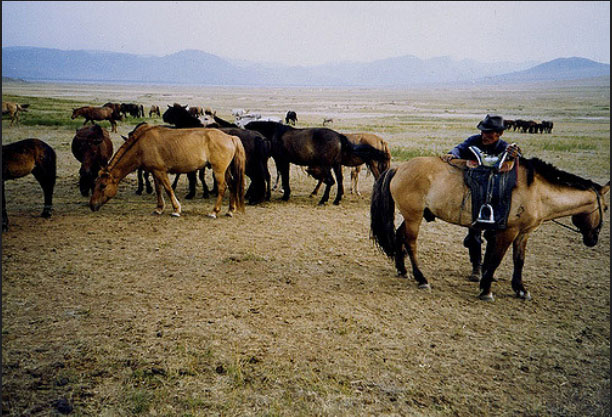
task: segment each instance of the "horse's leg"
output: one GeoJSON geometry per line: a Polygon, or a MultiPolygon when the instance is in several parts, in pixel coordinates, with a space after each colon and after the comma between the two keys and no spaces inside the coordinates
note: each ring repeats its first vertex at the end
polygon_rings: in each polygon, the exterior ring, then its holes
{"type": "Polygon", "coordinates": [[[173,190],[177,191],[176,190],[178,183],[179,179],[181,175],[182,174],[179,173],[175,174],[175,177],[173,182],[172,185],[173,190]]]}
{"type": "Polygon", "coordinates": [[[335,182],[330,170],[329,168],[326,172],[326,176],[323,180],[325,183],[325,189],[322,197],[318,204],[322,205],[326,204],[329,199],[330,191],[335,182]]]}
{"type": "Polygon", "coordinates": [[[289,182],[290,166],[289,162],[285,161],[281,161],[277,163],[277,165],[281,177],[283,190],[283,195],[282,200],[287,201],[289,200],[291,192],[289,182]]]}
{"type": "Polygon", "coordinates": [[[468,279],[473,282],[480,282],[482,275],[482,239],[480,231],[469,227],[468,234],[464,240],[463,245],[468,248],[470,260],[473,270],[468,279]]]}
{"type": "Polygon", "coordinates": [[[165,207],[165,203],[162,191],[162,185],[155,175],[153,178],[154,182],[155,190],[157,198],[157,206],[153,213],[154,214],[161,215],[163,212],[165,207]]]}
{"type": "MultiPolygon", "coordinates": [[[[179,202],[176,197],[171,185],[167,172],[163,171],[153,171],[152,174],[156,183],[156,191],[158,191],[161,196],[161,187],[163,186],[170,200],[174,210],[171,214],[172,216],[179,217],[181,213],[181,206],[179,202]]],[[[159,195],[158,198],[159,201],[159,195]]]]}
{"type": "Polygon", "coordinates": [[[342,165],[337,165],[333,167],[333,169],[336,177],[337,185],[337,194],[336,198],[333,203],[335,205],[339,205],[341,200],[344,193],[343,176],[342,165]]]}
{"type": "Polygon", "coordinates": [[[203,191],[202,198],[209,198],[210,193],[205,181],[205,171],[206,167],[202,168],[198,171],[198,177],[202,183],[202,187],[203,191]]]}
{"type": "Polygon", "coordinates": [[[351,174],[351,184],[350,193],[352,194],[354,193],[359,196],[362,194],[358,191],[358,182],[359,176],[361,169],[361,165],[360,165],[353,168],[352,167],[351,174]]]}
{"type": "Polygon", "coordinates": [[[313,197],[317,195],[320,188],[323,183],[323,180],[319,180],[317,184],[313,190],[310,195],[310,197],[313,197]]]}
{"type": "Polygon", "coordinates": [[[189,191],[187,195],[184,197],[187,199],[193,199],[195,195],[196,191],[197,180],[196,175],[197,175],[196,171],[194,171],[187,173],[187,174],[189,186],[189,191]]]}
{"type": "Polygon", "coordinates": [[[150,177],[150,173],[148,171],[144,171],[144,173],[145,185],[147,194],[151,194],[153,191],[153,189],[151,185],[149,177],[150,177]]]}
{"type": "Polygon", "coordinates": [[[39,183],[43,191],[44,197],[44,205],[41,217],[47,218],[51,217],[52,213],[52,208],[53,192],[55,184],[56,177],[56,173],[49,169],[45,170],[42,166],[36,166],[32,171],[32,173],[39,183]]]}
{"type": "Polygon", "coordinates": [[[9,222],[6,208],[5,191],[5,183],[6,182],[2,181],[2,230],[3,232],[8,230],[8,228],[9,222]]]}
{"type": "Polygon", "coordinates": [[[495,232],[486,232],[485,235],[487,242],[485,253],[482,278],[480,282],[480,288],[481,292],[479,296],[481,300],[490,301],[494,300],[491,290],[491,285],[493,281],[493,275],[500,264],[507,250],[517,236],[517,232],[511,228],[506,230],[495,232]]]}
{"type": "Polygon", "coordinates": [[[417,220],[410,220],[410,217],[406,217],[396,232],[396,252],[395,259],[398,276],[406,276],[406,270],[404,262],[404,257],[405,253],[403,249],[405,247],[411,262],[412,270],[413,275],[418,284],[418,288],[423,289],[430,289],[430,285],[420,269],[419,266],[417,251],[417,240],[420,224],[422,219],[422,215],[418,215],[413,218],[417,220]]]}
{"type": "Polygon", "coordinates": [[[529,233],[522,233],[513,241],[513,260],[514,268],[512,280],[512,287],[518,297],[527,300],[531,300],[531,297],[529,293],[525,288],[522,282],[522,272],[524,264],[526,246],[529,235],[529,233]]]}
{"type": "MultiPolygon", "coordinates": [[[[213,174],[218,191],[217,196],[214,207],[212,212],[208,214],[208,217],[217,218],[219,211],[220,213],[224,193],[227,187],[225,177],[225,173],[217,167],[213,167],[213,174]]],[[[227,214],[231,216],[230,212],[227,214]]]]}
{"type": "Polygon", "coordinates": [[[261,163],[262,167],[262,171],[264,175],[265,187],[265,200],[268,201],[271,199],[271,176],[268,168],[267,161],[262,161],[261,163]]]}
{"type": "Polygon", "coordinates": [[[141,195],[143,191],[144,186],[143,185],[143,170],[142,168],[138,168],[137,171],[137,189],[135,193],[138,195],[141,195]]]}

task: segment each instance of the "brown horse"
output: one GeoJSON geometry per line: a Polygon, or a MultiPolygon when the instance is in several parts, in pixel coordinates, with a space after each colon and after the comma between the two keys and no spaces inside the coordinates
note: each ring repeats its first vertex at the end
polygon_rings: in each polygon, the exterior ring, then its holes
{"type": "Polygon", "coordinates": [[[44,196],[44,206],[41,216],[45,218],[51,217],[53,192],[56,180],[56,154],[52,147],[40,140],[35,138],[30,138],[2,146],[2,212],[3,222],[2,227],[4,231],[8,230],[8,218],[6,209],[5,190],[5,181],[20,178],[32,173],[40,185],[43,190],[44,196]]]}
{"type": "Polygon", "coordinates": [[[19,112],[27,112],[27,108],[29,107],[29,104],[20,104],[12,102],[2,102],[2,115],[9,115],[10,119],[10,126],[12,126],[15,121],[19,124],[19,112]]]}
{"type": "Polygon", "coordinates": [[[111,132],[117,132],[116,118],[115,111],[112,107],[99,107],[86,106],[74,109],[71,118],[72,120],[80,116],[85,117],[84,125],[90,120],[94,125],[94,121],[99,121],[106,120],[110,121],[112,127],[111,132]]]}
{"type": "MultiPolygon", "coordinates": [[[[543,222],[569,216],[582,235],[584,244],[590,247],[597,243],[599,232],[603,224],[603,212],[608,209],[604,199],[610,189],[610,182],[603,186],[558,169],[536,158],[528,159],[521,158],[517,173],[517,184],[513,191],[506,229],[484,232],[487,240],[482,278],[480,282],[480,299],[493,301],[491,289],[494,272],[500,264],[509,246],[513,246],[514,270],[512,280],[512,287],[517,296],[524,299],[531,298],[522,281],[522,272],[528,238],[543,222]]],[[[375,183],[371,203],[371,236],[386,255],[395,260],[398,275],[407,276],[404,260],[406,250],[411,261],[413,274],[420,288],[429,288],[428,281],[420,270],[417,255],[417,239],[420,225],[423,218],[431,221],[437,217],[447,222],[467,227],[472,225],[471,197],[464,180],[463,167],[444,162],[440,157],[417,157],[385,172],[375,183]],[[404,219],[399,228],[395,229],[394,222],[396,203],[404,219]]]]}
{"type": "Polygon", "coordinates": [[[95,125],[83,127],[77,130],[71,145],[71,150],[76,159],[81,162],[79,185],[80,192],[84,197],[88,196],[90,191],[93,193],[94,186],[100,169],[106,166],[113,153],[113,145],[107,130],[98,125],[95,125]]]}
{"type": "MultiPolygon", "coordinates": [[[[387,155],[387,159],[378,161],[371,160],[367,162],[355,155],[354,155],[343,161],[343,165],[353,167],[351,171],[351,185],[350,192],[359,195],[358,188],[358,176],[362,165],[365,163],[374,176],[375,180],[379,178],[380,174],[390,167],[391,157],[391,153],[388,145],[386,141],[377,135],[370,133],[348,133],[344,135],[353,143],[357,145],[368,145],[382,151],[387,155]]],[[[324,171],[318,167],[310,167],[306,170],[310,175],[319,180],[311,194],[311,197],[315,197],[324,181],[324,171]]]]}
{"type": "Polygon", "coordinates": [[[164,126],[151,126],[144,122],[137,125],[110,161],[109,165],[101,170],[90,201],[91,211],[96,211],[117,193],[118,183],[131,172],[141,167],[153,175],[157,197],[157,207],[154,213],[159,214],[163,212],[165,204],[162,192],[163,187],[171,201],[174,209],[173,216],[180,216],[181,206],[175,195],[168,178],[168,173],[183,173],[192,172],[211,164],[219,190],[215,206],[209,216],[215,218],[220,211],[225,190],[229,187],[230,193],[228,216],[232,216],[235,210],[244,211],[245,165],[245,151],[239,138],[228,135],[216,129],[195,128],[185,129],[177,129],[164,126]]]}

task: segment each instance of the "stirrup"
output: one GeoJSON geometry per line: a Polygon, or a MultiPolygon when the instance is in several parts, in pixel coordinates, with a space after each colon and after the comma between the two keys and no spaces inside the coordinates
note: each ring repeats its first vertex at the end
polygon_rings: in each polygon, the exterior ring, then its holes
{"type": "Polygon", "coordinates": [[[491,205],[489,204],[483,204],[480,209],[479,212],[478,217],[474,223],[482,223],[491,224],[495,223],[493,209],[491,205]],[[486,211],[486,210],[488,210],[488,216],[486,211]]]}

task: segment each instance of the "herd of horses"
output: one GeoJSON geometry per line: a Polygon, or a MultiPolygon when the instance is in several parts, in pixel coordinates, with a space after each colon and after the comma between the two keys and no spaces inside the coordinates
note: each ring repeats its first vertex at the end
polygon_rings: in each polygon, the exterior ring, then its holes
{"type": "MultiPolygon", "coordinates": [[[[208,216],[215,218],[219,215],[225,191],[229,190],[228,217],[245,210],[245,199],[252,205],[270,200],[271,178],[268,168],[268,159],[273,158],[282,181],[283,200],[289,200],[291,192],[289,170],[291,164],[305,166],[308,173],[319,181],[311,195],[316,195],[322,183],[326,186],[319,204],[328,202],[331,186],[337,183],[337,193],[333,203],[339,204],[344,193],[342,167],[367,165],[375,179],[370,204],[370,236],[381,251],[394,261],[398,276],[407,276],[404,258],[408,256],[419,288],[431,288],[420,268],[417,252],[417,238],[422,221],[441,220],[466,227],[473,227],[471,192],[465,182],[466,161],[445,161],[438,157],[417,157],[392,167],[389,146],[383,139],[373,134],[343,134],[326,127],[297,128],[289,124],[289,113],[284,123],[264,120],[251,121],[242,128],[215,115],[205,123],[185,106],[174,104],[165,111],[162,118],[167,125],[151,125],[143,121],[135,126],[115,153],[107,130],[92,122],[115,117],[122,107],[104,106],[90,109],[108,109],[103,113],[82,107],[74,110],[72,118],[83,116],[93,124],[77,129],[70,149],[81,165],[79,172],[79,191],[84,196],[90,196],[89,206],[94,213],[117,194],[118,185],[129,173],[140,170],[152,176],[157,197],[156,214],[162,214],[165,207],[164,192],[172,203],[172,216],[181,216],[181,205],[174,192],[179,174],[187,173],[190,183],[190,198],[194,196],[198,172],[205,188],[203,170],[211,168],[217,192],[215,204],[208,216]],[[401,224],[397,228],[395,221],[396,208],[402,214],[401,224]],[[168,178],[169,172],[177,175],[173,185],[168,178]],[[251,180],[246,190],[246,178],[251,180]]],[[[558,169],[540,159],[520,157],[515,166],[517,181],[512,193],[509,215],[505,229],[485,231],[487,242],[480,285],[480,299],[493,300],[491,288],[494,273],[512,244],[514,268],[511,286],[518,298],[531,299],[521,279],[528,238],[543,222],[569,216],[588,247],[597,244],[607,206],[605,199],[610,189],[610,182],[602,186],[592,181],[558,169]]],[[[2,146],[2,205],[3,231],[8,230],[4,182],[31,174],[37,179],[44,193],[43,217],[51,217],[53,193],[57,174],[57,158],[54,149],[40,139],[30,138],[2,146]]]]}
{"type": "Polygon", "coordinates": [[[532,120],[513,119],[504,119],[504,125],[506,130],[512,128],[513,131],[517,131],[524,133],[552,133],[552,131],[554,124],[552,121],[542,120],[541,122],[537,122],[532,120]]]}

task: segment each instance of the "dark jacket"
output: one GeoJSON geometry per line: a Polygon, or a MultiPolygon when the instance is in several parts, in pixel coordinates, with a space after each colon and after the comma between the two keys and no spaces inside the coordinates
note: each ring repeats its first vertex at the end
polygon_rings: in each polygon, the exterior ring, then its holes
{"type": "Polygon", "coordinates": [[[498,155],[504,152],[508,144],[508,143],[500,139],[492,145],[486,146],[482,144],[482,136],[478,134],[469,137],[462,143],[454,147],[449,153],[456,157],[455,158],[472,160],[476,159],[473,153],[469,149],[470,146],[475,146],[479,148],[481,152],[491,155],[498,155]]]}

